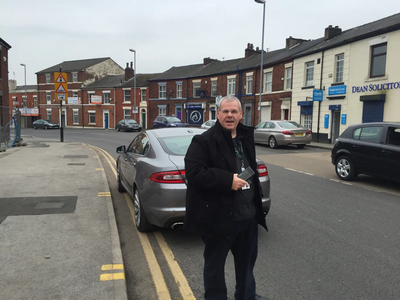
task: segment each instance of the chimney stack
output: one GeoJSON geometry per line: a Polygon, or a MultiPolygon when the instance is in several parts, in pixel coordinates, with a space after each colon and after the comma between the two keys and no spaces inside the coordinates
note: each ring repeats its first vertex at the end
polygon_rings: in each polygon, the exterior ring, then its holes
{"type": "Polygon", "coordinates": [[[342,33],[342,29],[337,26],[333,27],[331,26],[333,25],[329,25],[329,27],[325,28],[325,31],[324,40],[328,40],[333,38],[341,34],[342,33]]]}
{"type": "Polygon", "coordinates": [[[132,78],[134,77],[134,71],[132,66],[133,64],[131,61],[131,65],[129,68],[129,64],[127,61],[125,71],[125,81],[127,81],[132,78]]]}
{"type": "Polygon", "coordinates": [[[258,53],[258,47],[257,46],[257,51],[253,49],[255,48],[254,47],[253,44],[249,43],[248,42],[247,47],[245,50],[245,58],[251,57],[258,53]]]}
{"type": "Polygon", "coordinates": [[[203,65],[207,65],[213,62],[217,62],[220,61],[216,59],[212,59],[209,57],[205,58],[203,60],[203,65]]]}
{"type": "Polygon", "coordinates": [[[286,48],[287,50],[297,45],[302,43],[303,42],[308,41],[306,40],[297,38],[293,38],[291,35],[290,37],[286,39],[286,48]]]}

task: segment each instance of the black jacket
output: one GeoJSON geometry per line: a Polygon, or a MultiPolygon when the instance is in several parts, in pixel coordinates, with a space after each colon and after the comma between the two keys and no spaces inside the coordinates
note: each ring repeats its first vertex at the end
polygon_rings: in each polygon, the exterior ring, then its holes
{"type": "MultiPolygon", "coordinates": [[[[188,183],[186,202],[186,212],[184,225],[184,229],[208,237],[220,240],[225,240],[229,239],[233,223],[233,215],[235,196],[235,192],[231,189],[233,178],[233,174],[236,173],[236,159],[234,147],[230,131],[223,128],[221,124],[217,121],[215,125],[200,135],[195,135],[185,157],[185,170],[188,183]]],[[[237,129],[237,134],[244,137],[243,150],[250,163],[251,168],[256,172],[257,168],[254,138],[254,128],[239,123],[237,129]]],[[[255,193],[254,200],[256,207],[256,215],[258,223],[267,229],[262,207],[262,193],[258,177],[253,184],[255,184],[255,193]]],[[[257,171],[255,176],[259,175],[257,171]]]]}

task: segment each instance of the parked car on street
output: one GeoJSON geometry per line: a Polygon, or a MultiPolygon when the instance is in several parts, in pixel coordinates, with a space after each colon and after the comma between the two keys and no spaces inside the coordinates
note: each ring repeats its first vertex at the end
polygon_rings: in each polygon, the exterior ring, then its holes
{"type": "MultiPolygon", "coordinates": [[[[184,162],[184,157],[194,135],[203,133],[206,129],[196,128],[166,128],[162,129],[152,129],[138,134],[128,146],[119,146],[116,150],[119,155],[116,162],[118,190],[129,194],[133,200],[136,226],[139,231],[144,232],[153,230],[158,227],[173,228],[182,228],[185,214],[186,188],[184,162]]],[[[262,201],[265,215],[269,212],[271,202],[270,195],[270,184],[267,166],[258,159],[258,169],[263,195],[262,201]]]]}
{"type": "Polygon", "coordinates": [[[304,148],[306,144],[311,143],[312,137],[311,130],[294,121],[280,120],[272,120],[270,121],[266,121],[259,124],[255,127],[254,137],[256,143],[269,145],[273,149],[277,148],[280,146],[295,145],[299,148],[304,148]]]}
{"type": "Polygon", "coordinates": [[[122,119],[117,123],[116,127],[117,131],[123,130],[124,131],[141,131],[142,128],[141,127],[135,120],[131,119],[122,119]]]}
{"type": "Polygon", "coordinates": [[[39,128],[48,129],[56,129],[60,128],[60,126],[59,124],[49,120],[43,119],[38,119],[32,123],[32,127],[35,129],[39,128]]]}
{"type": "Polygon", "coordinates": [[[157,117],[156,117],[153,123],[153,128],[175,127],[186,127],[187,125],[186,123],[182,122],[179,118],[172,116],[159,116],[157,117]]]}
{"type": "Polygon", "coordinates": [[[400,182],[400,123],[374,122],[376,123],[367,123],[351,125],[336,139],[331,153],[332,163],[335,167],[336,173],[339,178],[346,181],[354,180],[358,174],[365,174],[375,176],[400,182]]]}
{"type": "Polygon", "coordinates": [[[209,120],[207,121],[201,125],[201,129],[202,128],[208,129],[215,125],[216,121],[217,120],[209,120]]]}

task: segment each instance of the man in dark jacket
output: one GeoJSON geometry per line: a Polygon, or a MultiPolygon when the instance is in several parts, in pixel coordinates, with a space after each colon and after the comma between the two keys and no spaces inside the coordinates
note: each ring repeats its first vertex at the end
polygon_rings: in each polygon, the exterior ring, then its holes
{"type": "Polygon", "coordinates": [[[202,134],[194,136],[185,158],[185,170],[188,182],[184,228],[189,231],[200,234],[205,244],[204,255],[205,264],[204,271],[205,299],[227,299],[227,292],[224,273],[225,263],[228,252],[231,251],[234,257],[236,280],[235,300],[267,299],[256,294],[256,288],[253,270],[257,256],[258,232],[258,223],[267,229],[261,201],[262,193],[258,177],[254,138],[254,129],[240,123],[242,116],[241,102],[235,96],[227,95],[217,105],[217,121],[215,125],[202,134]],[[246,181],[237,176],[249,167],[256,173],[246,181]]]}

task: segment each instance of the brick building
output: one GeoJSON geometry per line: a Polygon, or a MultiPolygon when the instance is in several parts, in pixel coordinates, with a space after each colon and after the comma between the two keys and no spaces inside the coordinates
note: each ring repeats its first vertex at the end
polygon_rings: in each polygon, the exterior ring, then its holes
{"type": "MultiPolygon", "coordinates": [[[[9,109],[8,98],[9,100],[8,77],[8,52],[11,47],[7,42],[0,38],[0,135],[3,136],[3,129],[9,121],[11,116],[11,112],[9,109]]],[[[1,137],[0,140],[1,142],[1,137]]]]}

